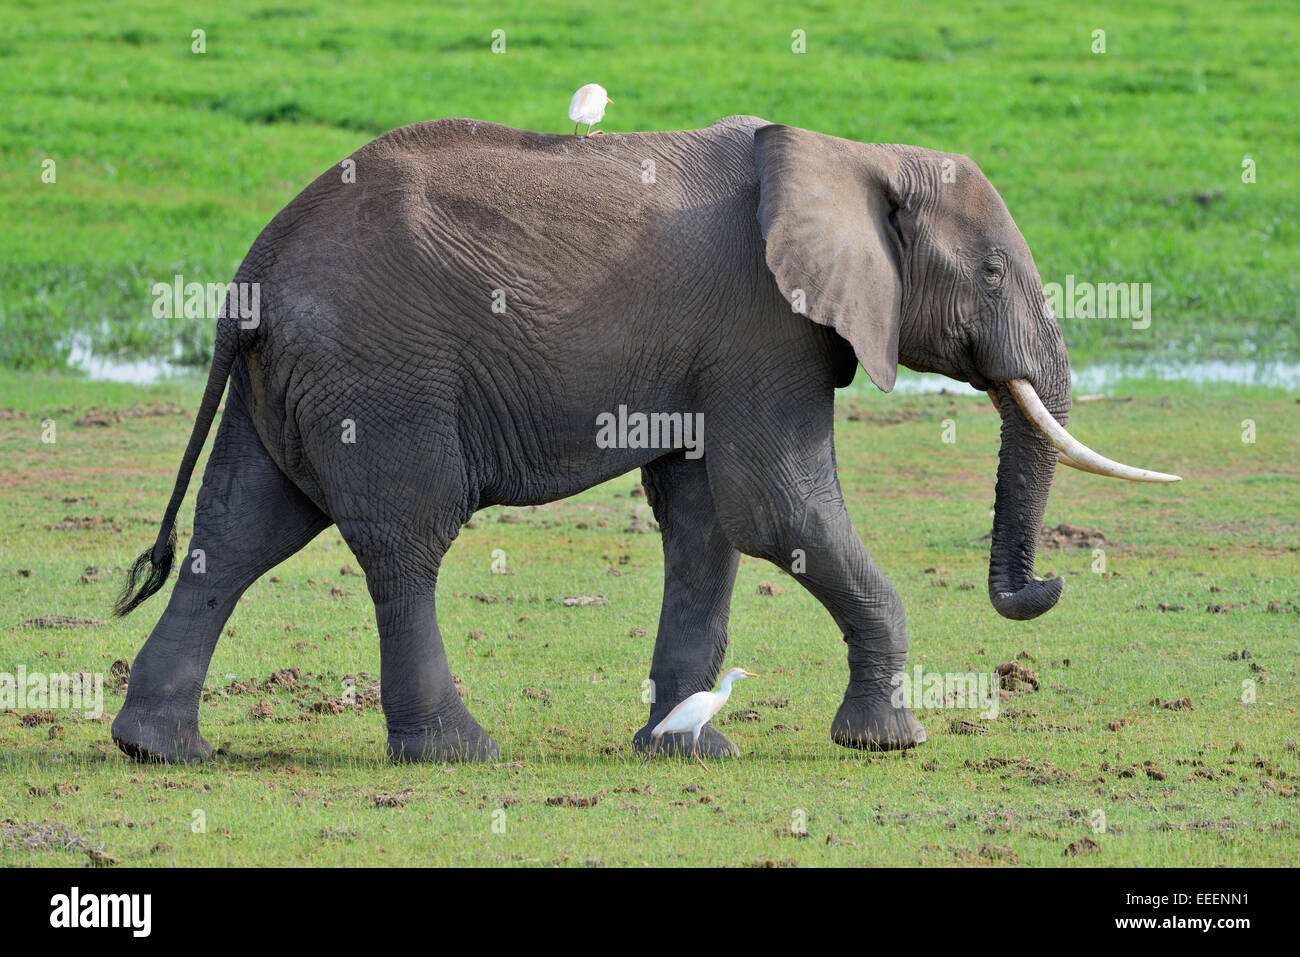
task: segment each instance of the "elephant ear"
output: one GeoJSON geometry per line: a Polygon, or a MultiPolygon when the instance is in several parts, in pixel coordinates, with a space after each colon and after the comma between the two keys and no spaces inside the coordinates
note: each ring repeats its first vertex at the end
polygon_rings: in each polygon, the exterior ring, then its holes
{"type": "Polygon", "coordinates": [[[795,311],[833,329],[848,342],[871,380],[884,392],[890,392],[895,384],[902,302],[901,238],[893,212],[902,205],[891,180],[898,172],[898,156],[887,150],[787,126],[770,124],[755,132],[755,158],[760,186],[758,218],[766,244],[766,261],[782,293],[795,311]]]}

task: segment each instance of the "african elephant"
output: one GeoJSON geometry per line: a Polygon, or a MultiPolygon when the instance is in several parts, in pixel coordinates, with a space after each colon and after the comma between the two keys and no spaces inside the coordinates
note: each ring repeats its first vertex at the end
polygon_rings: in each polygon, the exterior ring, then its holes
{"type": "MultiPolygon", "coordinates": [[[[207,385],[156,543],[136,561],[115,611],[127,614],[171,577],[178,510],[226,386],[230,389],[197,501],[191,546],[207,556],[202,575],[184,562],[165,611],[136,658],[112,738],[137,759],[198,760],[213,754],[196,722],[202,686],[221,629],[247,586],[334,523],[362,566],[377,613],[388,752],[396,760],[495,759],[499,749],[456,694],[437,624],[434,595],[441,559],[476,509],[554,502],[638,467],[662,533],[666,583],[650,675],[657,693],[635,747],[678,700],[711,687],[724,658],[731,593],[740,552],[791,570],[832,615],[848,646],[848,686],[830,731],[842,746],[905,749],[927,737],[909,709],[892,707],[890,677],[903,670],[909,643],[902,603],[857,536],[840,494],[833,442],[833,395],[862,368],[880,390],[892,389],[898,363],[960,379],[992,394],[1003,419],[989,575],[989,599],[1003,616],[1026,620],[1054,606],[1063,584],[1034,578],[1035,547],[1058,454],[1069,464],[1137,479],[1173,479],[1110,463],[1065,434],[1070,380],[1066,350],[1028,248],[998,194],[970,159],[909,146],[867,145],[739,115],[697,130],[574,138],[455,118],[404,126],[370,143],[306,188],[259,235],[234,278],[260,288],[260,313],[251,323],[222,308],[207,385]],[[597,421],[622,411],[700,415],[708,430],[704,455],[682,441],[597,443],[597,421]]],[[[707,726],[699,744],[705,757],[737,753],[721,732],[707,726]]]]}

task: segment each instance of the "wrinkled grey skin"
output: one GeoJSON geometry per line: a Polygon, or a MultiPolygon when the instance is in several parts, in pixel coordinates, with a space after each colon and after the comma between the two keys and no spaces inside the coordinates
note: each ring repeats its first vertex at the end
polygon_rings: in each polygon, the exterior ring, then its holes
{"type": "MultiPolygon", "coordinates": [[[[197,503],[192,543],[206,552],[205,575],[184,560],[167,608],[134,663],[127,699],[111,730],[119,746],[138,759],[197,760],[213,754],[196,723],[201,690],[217,638],[244,588],[334,523],[363,566],[378,618],[389,754],[397,760],[495,759],[498,746],[471,716],[454,688],[435,615],[438,566],[463,523],[484,506],[550,503],[638,467],[663,535],[666,586],[651,670],[657,696],[634,745],[646,751],[650,729],[683,697],[712,687],[725,655],[730,598],[740,552],[790,568],[797,553],[807,564],[795,577],[830,611],[848,646],[849,683],[830,732],[836,743],[859,748],[905,749],[926,739],[911,711],[890,706],[891,676],[905,668],[908,640],[903,605],[859,539],[843,504],[833,449],[833,394],[861,365],[882,390],[892,389],[898,362],[1000,391],[1003,421],[989,581],[992,603],[1007,618],[1030,618],[1052,607],[1062,586],[1033,579],[1035,547],[1057,454],[1024,419],[1002,383],[1024,377],[1063,423],[1068,406],[1069,362],[1028,248],[994,188],[968,158],[904,146],[864,145],[741,116],[699,130],[581,138],[533,133],[470,120],[443,120],[397,129],[356,152],[356,183],[344,183],[337,168],[312,183],[258,236],[235,280],[261,283],[262,320],[255,330],[220,319],[211,377],[156,545],[140,558],[118,610],[124,614],[168,580],[176,513],[226,383],[230,391],[197,503]],[[595,444],[596,416],[625,404],[632,411],[703,412],[707,431],[702,459],[660,449],[602,449],[595,444]],[[496,289],[505,290],[506,312],[491,311],[496,289]],[[355,443],[341,442],[346,419],[355,423],[355,443]]],[[[737,753],[731,741],[707,725],[699,743],[705,757],[737,753]]],[[[681,749],[690,736],[665,739],[661,754],[681,749]]]]}

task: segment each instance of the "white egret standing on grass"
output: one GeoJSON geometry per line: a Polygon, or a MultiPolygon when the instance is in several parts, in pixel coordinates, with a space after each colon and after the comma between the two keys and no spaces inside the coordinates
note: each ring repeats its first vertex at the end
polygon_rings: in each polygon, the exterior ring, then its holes
{"type": "Polygon", "coordinates": [[[708,691],[695,693],[676,705],[669,713],[652,731],[652,746],[646,760],[655,755],[662,736],[666,733],[691,731],[693,735],[691,754],[707,771],[707,767],[697,753],[697,744],[702,728],[723,706],[730,696],[732,683],[738,679],[758,676],[742,668],[736,667],[728,670],[722,677],[717,692],[708,691]]]}
{"type": "Polygon", "coordinates": [[[585,137],[599,135],[602,131],[592,130],[592,126],[603,118],[607,104],[614,102],[608,96],[605,89],[600,84],[590,83],[579,88],[572,97],[568,117],[575,122],[574,136],[578,134],[578,127],[583,124],[589,125],[585,137]]]}

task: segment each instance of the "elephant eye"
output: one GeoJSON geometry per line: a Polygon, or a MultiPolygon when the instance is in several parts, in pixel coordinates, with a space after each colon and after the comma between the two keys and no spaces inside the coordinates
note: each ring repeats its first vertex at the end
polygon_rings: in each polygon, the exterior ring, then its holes
{"type": "Polygon", "coordinates": [[[907,249],[907,244],[898,217],[898,207],[893,207],[890,211],[887,218],[888,223],[892,230],[901,249],[907,249]]]}
{"type": "Polygon", "coordinates": [[[1000,257],[994,257],[984,261],[982,269],[984,281],[990,286],[996,287],[1001,284],[1005,274],[1005,265],[1003,261],[1000,257]]]}

